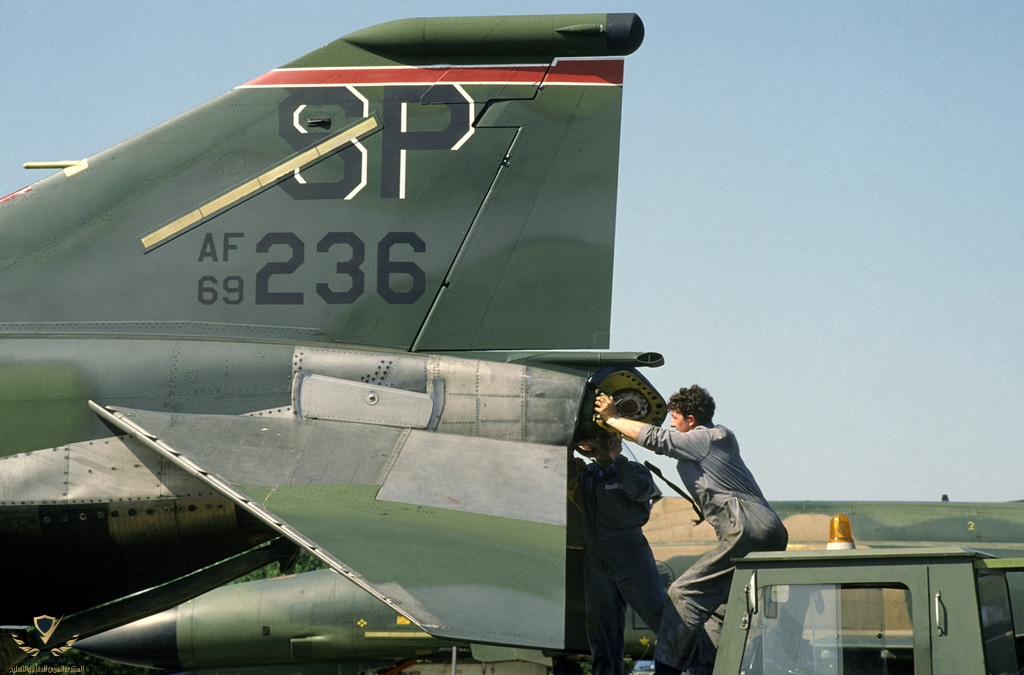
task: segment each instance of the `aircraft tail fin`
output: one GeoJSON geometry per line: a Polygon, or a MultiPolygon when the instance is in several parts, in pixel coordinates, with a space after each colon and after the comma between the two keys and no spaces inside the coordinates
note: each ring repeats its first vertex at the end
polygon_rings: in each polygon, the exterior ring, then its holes
{"type": "Polygon", "coordinates": [[[643,24],[632,13],[403,20],[357,31],[153,129],[40,181],[0,204],[1,333],[118,333],[314,340],[415,350],[605,348],[608,342],[623,60],[643,40],[643,24]]]}

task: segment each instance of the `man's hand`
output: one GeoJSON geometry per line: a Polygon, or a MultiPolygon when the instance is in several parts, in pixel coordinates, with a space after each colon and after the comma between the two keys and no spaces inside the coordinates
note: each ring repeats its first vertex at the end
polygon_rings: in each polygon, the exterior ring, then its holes
{"type": "Polygon", "coordinates": [[[626,439],[635,442],[638,435],[645,425],[645,422],[617,417],[617,409],[613,399],[606,394],[599,394],[595,400],[595,413],[599,415],[605,424],[619,432],[626,439]]]}
{"type": "Polygon", "coordinates": [[[595,412],[605,421],[612,417],[615,417],[617,413],[617,409],[613,399],[606,394],[599,394],[595,401],[595,412]]]}

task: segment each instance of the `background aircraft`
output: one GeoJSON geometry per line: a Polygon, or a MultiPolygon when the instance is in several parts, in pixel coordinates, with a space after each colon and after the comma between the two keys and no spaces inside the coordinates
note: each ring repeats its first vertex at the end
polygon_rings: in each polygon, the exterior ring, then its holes
{"type": "MultiPolygon", "coordinates": [[[[665,405],[633,368],[661,364],[660,355],[577,351],[607,348],[624,55],[640,47],[645,29],[633,13],[407,20],[359,30],[93,157],[61,165],[60,171],[0,201],[0,539],[6,552],[0,571],[33,589],[0,605],[0,621],[26,642],[34,617],[65,617],[40,635],[58,645],[177,604],[254,568],[304,549],[403,616],[441,639],[559,649],[571,647],[573,557],[567,555],[566,468],[573,437],[587,431],[594,386],[622,394],[638,418],[661,420],[665,405]]],[[[29,646],[4,641],[6,663],[25,657],[29,646]]]]}

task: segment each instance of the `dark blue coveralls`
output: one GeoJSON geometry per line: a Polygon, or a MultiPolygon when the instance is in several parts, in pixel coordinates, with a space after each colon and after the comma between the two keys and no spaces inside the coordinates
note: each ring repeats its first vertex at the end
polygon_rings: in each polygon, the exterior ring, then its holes
{"type": "Polygon", "coordinates": [[[707,641],[701,635],[710,634],[712,650],[717,648],[721,621],[709,621],[713,614],[722,615],[728,594],[734,568],[730,560],[754,551],[785,551],[789,536],[782,522],[768,504],[752,475],[741,458],[736,437],[729,429],[718,425],[711,427],[699,426],[687,432],[645,424],[636,441],[645,448],[678,459],[677,469],[684,486],[699,504],[708,522],[714,527],[719,543],[715,548],[705,554],[675,581],[668,590],[669,605],[665,609],[654,656],[656,661],[682,671],[701,672],[692,659],[698,644],[704,649],[707,641]]]}
{"type": "Polygon", "coordinates": [[[622,675],[626,605],[630,605],[653,631],[659,631],[662,613],[666,605],[666,595],[651,549],[641,529],[650,516],[650,499],[658,492],[649,469],[620,455],[603,471],[595,461],[578,474],[577,502],[583,511],[584,527],[586,629],[593,659],[592,675],[622,675]]]}

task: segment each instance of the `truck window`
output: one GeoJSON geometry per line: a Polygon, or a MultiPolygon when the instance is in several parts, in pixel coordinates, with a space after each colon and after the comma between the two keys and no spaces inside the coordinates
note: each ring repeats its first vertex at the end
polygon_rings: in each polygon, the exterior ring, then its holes
{"type": "Polygon", "coordinates": [[[752,616],[744,651],[742,672],[748,675],[772,675],[797,672],[822,673],[842,673],[846,675],[885,673],[896,675],[914,672],[913,633],[909,590],[902,586],[844,586],[827,585],[785,585],[767,586],[759,590],[758,612],[752,616]]]}
{"type": "Polygon", "coordinates": [[[1014,619],[1014,634],[1016,646],[1016,651],[1018,664],[1024,664],[1024,571],[1018,570],[1007,570],[1005,574],[1007,581],[1010,596],[1011,612],[1014,619]]]}
{"type": "Polygon", "coordinates": [[[998,571],[981,569],[977,574],[978,598],[986,661],[986,672],[990,675],[1016,674],[1018,672],[1017,651],[1009,591],[1006,578],[998,571]]]}

